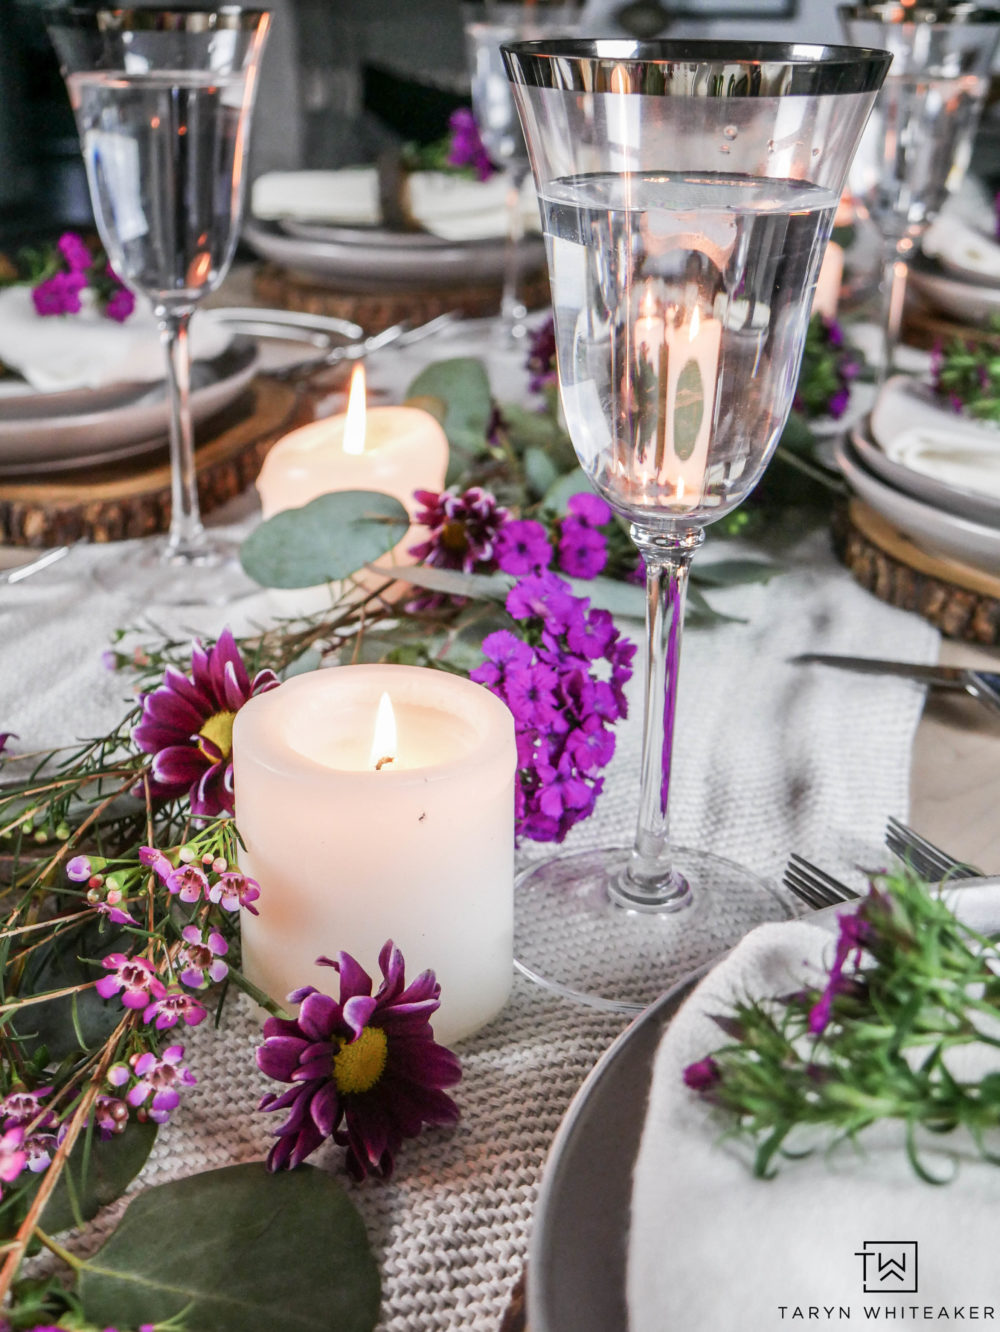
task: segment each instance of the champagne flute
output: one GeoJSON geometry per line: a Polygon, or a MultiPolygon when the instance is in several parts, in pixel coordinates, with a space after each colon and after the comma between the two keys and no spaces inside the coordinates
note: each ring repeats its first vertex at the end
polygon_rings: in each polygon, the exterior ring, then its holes
{"type": "Polygon", "coordinates": [[[971,156],[973,137],[988,86],[988,76],[1000,34],[1000,11],[979,9],[968,3],[952,5],[922,2],[915,5],[884,3],[841,7],[840,16],[848,41],[885,47],[894,56],[891,70],[883,85],[850,172],[850,191],[866,208],[880,232],[883,244],[882,305],[882,357],[879,369],[880,383],[890,376],[900,335],[908,270],[922,236],[953,191],[961,185],[971,156]]]}
{"type": "Polygon", "coordinates": [[[190,394],[189,323],[199,301],[222,282],[235,252],[243,204],[246,154],[259,65],[270,24],[269,12],[226,7],[218,9],[56,10],[47,19],[76,118],[98,232],[116,275],[133,291],[150,299],[165,347],[170,418],[171,516],[167,538],[128,564],[103,572],[105,584],[132,580],[138,563],[155,571],[155,600],[179,605],[225,599],[250,585],[239,571],[236,546],[208,536],[199,513],[190,394]]]}
{"type": "Polygon", "coordinates": [[[788,418],[809,318],[813,292],[848,166],[889,61],[885,52],[798,44],[600,40],[527,43],[504,49],[540,199],[552,295],[562,407],[582,469],[628,527],[647,567],[647,633],[644,734],[637,827],[632,846],[558,856],[518,877],[516,954],[522,970],[558,990],[613,1008],[649,1002],[678,970],[713,956],[760,921],[788,914],[782,899],[747,870],[715,854],[671,845],[668,816],[677,679],[687,573],[708,525],[738,506],[759,479],[788,418]]]}
{"type": "Polygon", "coordinates": [[[572,32],[577,0],[478,0],[462,5],[473,109],[480,136],[492,163],[504,171],[506,219],[504,268],[498,336],[502,343],[516,343],[525,337],[527,309],[522,297],[521,246],[524,236],[523,187],[530,171],[527,151],[501,55],[501,47],[506,43],[572,32]]]}

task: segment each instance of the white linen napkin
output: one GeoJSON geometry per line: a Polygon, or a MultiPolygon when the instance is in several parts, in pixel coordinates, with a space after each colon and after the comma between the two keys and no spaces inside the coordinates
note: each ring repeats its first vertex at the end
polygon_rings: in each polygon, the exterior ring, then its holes
{"type": "Polygon", "coordinates": [[[976,274],[991,283],[1000,283],[1000,245],[983,231],[962,221],[953,210],[938,219],[929,227],[921,242],[924,253],[937,260],[946,268],[952,268],[964,274],[976,274]]]}
{"type": "MultiPolygon", "coordinates": [[[[264,220],[284,219],[349,226],[378,225],[381,220],[377,170],[373,167],[327,171],[271,172],[258,177],[252,188],[252,215],[264,220]]],[[[408,177],[409,207],[413,219],[429,232],[451,242],[502,238],[506,228],[506,183],[500,175],[483,182],[443,172],[415,172],[408,177]]],[[[526,228],[539,230],[538,209],[531,180],[526,181],[521,195],[522,211],[526,228]]]]}
{"type": "Polygon", "coordinates": [[[993,424],[958,415],[934,396],[929,386],[917,383],[904,376],[894,376],[879,391],[871,415],[871,431],[874,440],[890,460],[933,478],[963,489],[1000,497],[1000,429],[993,424]]]}
{"type": "MultiPolygon", "coordinates": [[[[733,996],[775,996],[817,979],[833,953],[830,930],[798,921],[756,929],[704,980],[669,1026],[655,1058],[648,1109],[634,1175],[627,1283],[630,1332],[774,1332],[811,1321],[836,1322],[873,1323],[908,1329],[1000,1317],[1000,1282],[996,1261],[997,1218],[1000,1213],[1000,1167],[982,1163],[958,1132],[933,1139],[923,1159],[938,1175],[951,1167],[943,1152],[959,1158],[954,1182],[938,1188],[917,1179],[903,1151],[904,1127],[894,1122],[879,1123],[862,1135],[860,1146],[783,1162],[775,1179],[759,1181],[750,1174],[748,1148],[719,1139],[728,1121],[682,1083],[683,1069],[726,1041],[709,1014],[724,1012],[733,996]],[[879,1289],[878,1257],[900,1257],[917,1260],[916,1291],[879,1289]]],[[[969,925],[986,930],[1000,925],[1000,881],[954,890],[953,904],[969,925]]],[[[962,1077],[979,1077],[1000,1067],[1000,1052],[976,1044],[962,1050],[962,1077]]]]}
{"type": "MultiPolygon", "coordinates": [[[[79,314],[39,316],[34,308],[29,285],[16,285],[0,291],[0,361],[21,375],[33,389],[44,393],[82,388],[93,389],[113,384],[156,382],[165,377],[165,358],[156,322],[148,306],[137,301],[134,313],[122,324],[101,314],[83,293],[79,314]]],[[[199,321],[196,313],[189,330],[192,359],[210,359],[222,353],[231,340],[231,330],[216,320],[199,321]]]]}

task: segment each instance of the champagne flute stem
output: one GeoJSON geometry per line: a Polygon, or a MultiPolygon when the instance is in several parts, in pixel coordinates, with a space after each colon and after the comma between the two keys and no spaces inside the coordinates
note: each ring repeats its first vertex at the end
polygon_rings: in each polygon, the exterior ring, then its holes
{"type": "Polygon", "coordinates": [[[882,384],[893,374],[896,349],[900,340],[908,270],[908,264],[893,247],[884,262],[881,294],[882,304],[882,357],[877,383],[882,384]]]}
{"type": "Polygon", "coordinates": [[[641,785],[637,827],[629,865],[612,894],[620,903],[634,909],[656,911],[677,910],[690,902],[690,886],[672,866],[669,833],[669,802],[677,683],[680,660],[685,599],[691,561],[704,539],[704,530],[694,528],[674,534],[653,533],[633,525],[631,531],[646,565],[646,667],[641,785]]]}
{"type": "Polygon", "coordinates": [[[161,336],[167,355],[167,384],[170,415],[171,517],[165,557],[168,561],[195,562],[206,555],[205,531],[200,516],[195,463],[193,426],[190,408],[190,361],[188,334],[191,311],[172,312],[161,309],[157,311],[160,322],[161,336]]]}
{"type": "Polygon", "coordinates": [[[506,229],[504,259],[504,273],[500,308],[501,326],[506,340],[517,341],[525,336],[526,306],[521,298],[521,245],[524,235],[524,221],[521,203],[521,189],[529,168],[526,163],[515,163],[506,170],[506,229]]]}

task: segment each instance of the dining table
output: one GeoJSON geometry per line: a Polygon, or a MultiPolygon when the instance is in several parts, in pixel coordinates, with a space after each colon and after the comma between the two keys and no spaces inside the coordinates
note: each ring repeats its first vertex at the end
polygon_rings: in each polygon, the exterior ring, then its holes
{"type": "MultiPolygon", "coordinates": [[[[820,652],[1000,668],[999,652],[945,639],[919,615],[886,604],[858,585],[837,559],[825,524],[788,541],[710,538],[698,562],[705,567],[737,554],[774,563],[769,581],[707,591],[719,619],[687,633],[682,661],[671,820],[679,843],[711,847],[771,881],[789,916],[807,910],[778,887],[790,853],[797,852],[858,888],[891,862],[883,840],[887,819],[894,815],[985,874],[1000,874],[996,811],[1000,797],[1000,716],[967,695],[929,690],[919,683],[792,663],[797,654],[820,652]]],[[[508,1004],[489,1025],[457,1044],[463,1078],[454,1093],[462,1115],[454,1129],[430,1128],[402,1149],[391,1179],[352,1183],[331,1143],[313,1159],[342,1180],[364,1221],[383,1277],[379,1332],[513,1329],[524,1325],[523,1290],[549,1253],[529,1251],[538,1189],[560,1123],[595,1064],[633,1018],[561,996],[516,971],[508,1004]]],[[[128,671],[109,671],[102,657],[117,630],[133,645],[164,635],[216,636],[226,625],[239,634],[281,613],[280,602],[267,589],[220,607],[152,608],[142,580],[104,590],[93,572],[132,560],[141,541],[74,545],[65,558],[21,581],[0,584],[0,727],[17,735],[13,748],[42,749],[99,733],[115,723],[131,695],[128,671]]],[[[200,1170],[264,1158],[273,1126],[256,1108],[268,1084],[254,1063],[262,1014],[242,995],[227,1002],[219,1031],[209,1022],[185,1034],[188,1064],[197,1078],[129,1192],[70,1241],[81,1252],[96,1251],[136,1192],[200,1170]]],[[[369,393],[374,401],[398,401],[421,368],[448,357],[478,356],[486,363],[495,399],[531,405],[524,347],[499,347],[489,320],[463,320],[410,347],[387,347],[367,359],[369,393]]],[[[616,727],[616,751],[593,815],[573,829],[564,845],[571,849],[630,841],[637,805],[642,681],[638,670],[628,686],[629,716],[616,727]]],[[[261,520],[253,487],[209,517],[210,526],[242,538],[261,520]]],[[[690,971],[697,949],[697,923],[680,920],[670,962],[657,982],[664,991],[690,971]]],[[[342,410],[344,375],[317,375],[303,389],[302,410],[319,415],[342,410]]],[[[216,300],[242,306],[251,299],[248,269],[237,267],[216,300]]],[[[538,921],[547,948],[606,948],[600,936],[572,942],[538,921]]],[[[526,841],[518,849],[518,864],[527,866],[556,848],[526,841]]],[[[621,618],[620,630],[641,644],[641,623],[621,618]]],[[[0,551],[5,568],[26,559],[23,548],[0,551]]],[[[474,890],[477,866],[468,864],[469,887],[474,890]]]]}

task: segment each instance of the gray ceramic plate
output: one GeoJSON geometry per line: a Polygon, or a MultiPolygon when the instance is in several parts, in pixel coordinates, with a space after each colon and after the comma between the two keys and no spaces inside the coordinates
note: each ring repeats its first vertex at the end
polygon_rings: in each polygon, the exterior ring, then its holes
{"type": "Polygon", "coordinates": [[[962,323],[978,325],[987,323],[993,314],[1000,312],[1000,286],[991,286],[982,279],[965,279],[946,274],[936,262],[918,254],[911,267],[907,282],[909,290],[916,294],[925,305],[962,323]]]}
{"type": "Polygon", "coordinates": [[[985,526],[1000,528],[1000,499],[954,486],[894,461],[870,438],[867,422],[851,431],[850,439],[859,461],[890,486],[928,504],[985,526]]]}
{"type": "MultiPolygon", "coordinates": [[[[330,282],[342,290],[364,292],[450,286],[467,282],[502,282],[504,270],[505,242],[501,239],[453,242],[420,233],[396,233],[375,229],[347,228],[294,224],[295,235],[285,225],[249,219],[243,226],[242,238],[258,255],[272,262],[330,282]]],[[[540,236],[529,236],[520,245],[524,271],[540,271],[544,266],[544,244],[540,236]]]]}
{"type": "MultiPolygon", "coordinates": [[[[4,404],[0,402],[0,475],[21,476],[47,473],[107,462],[160,449],[169,430],[169,414],[164,383],[120,386],[113,397],[99,390],[95,400],[74,404],[76,410],[41,415],[31,414],[19,418],[8,413],[4,404]]],[[[257,370],[257,346],[249,339],[237,338],[221,355],[209,361],[197,361],[192,369],[191,407],[196,425],[230,405],[246,388],[257,370]]],[[[52,395],[62,400],[66,394],[52,395]]]]}
{"type": "Polygon", "coordinates": [[[834,453],[837,464],[853,490],[874,509],[923,549],[948,556],[988,572],[1000,572],[1000,528],[987,526],[950,513],[896,489],[868,470],[849,441],[841,438],[835,445],[834,453]]]}

